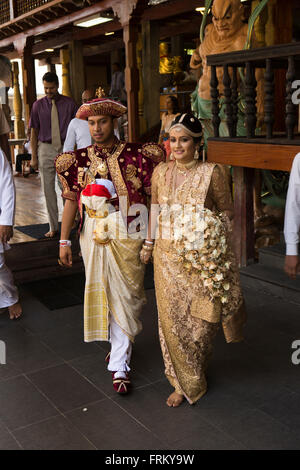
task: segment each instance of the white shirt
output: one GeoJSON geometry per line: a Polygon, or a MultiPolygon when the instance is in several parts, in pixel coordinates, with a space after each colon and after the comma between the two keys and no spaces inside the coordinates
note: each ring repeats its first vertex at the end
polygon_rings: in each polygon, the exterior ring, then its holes
{"type": "Polygon", "coordinates": [[[285,214],[284,229],[284,233],[286,245],[286,255],[298,255],[299,232],[300,228],[300,152],[294,158],[290,175],[289,184],[286,202],[285,214]]]}
{"type": "MultiPolygon", "coordinates": [[[[14,222],[15,204],[15,189],[12,172],[10,165],[2,150],[0,148],[0,225],[4,225],[13,226],[14,222]]],[[[8,244],[3,245],[0,241],[0,253],[3,253],[4,250],[8,248],[8,244]]]]}
{"type": "Polygon", "coordinates": [[[75,149],[75,144],[78,150],[79,149],[85,148],[91,145],[92,143],[88,122],[85,120],[75,118],[70,121],[68,128],[66,137],[63,148],[63,152],[72,151],[75,149]]]}

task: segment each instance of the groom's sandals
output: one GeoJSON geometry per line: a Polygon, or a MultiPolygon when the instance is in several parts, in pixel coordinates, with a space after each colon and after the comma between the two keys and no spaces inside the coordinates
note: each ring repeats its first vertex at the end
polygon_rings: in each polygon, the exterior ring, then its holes
{"type": "Polygon", "coordinates": [[[116,392],[120,394],[126,394],[129,392],[131,384],[128,374],[126,372],[126,377],[114,378],[115,373],[116,372],[112,373],[113,383],[113,387],[116,392]]]}

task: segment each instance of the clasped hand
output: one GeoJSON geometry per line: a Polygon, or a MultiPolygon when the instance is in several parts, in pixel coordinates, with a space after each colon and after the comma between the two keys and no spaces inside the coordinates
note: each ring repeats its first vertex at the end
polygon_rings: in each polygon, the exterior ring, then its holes
{"type": "Polygon", "coordinates": [[[145,250],[143,247],[140,252],[140,258],[143,264],[148,264],[151,259],[152,255],[152,251],[145,250]]]}

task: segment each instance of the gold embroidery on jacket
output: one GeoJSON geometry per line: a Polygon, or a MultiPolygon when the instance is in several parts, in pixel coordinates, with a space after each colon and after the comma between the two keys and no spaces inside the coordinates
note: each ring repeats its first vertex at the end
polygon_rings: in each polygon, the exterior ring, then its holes
{"type": "Polygon", "coordinates": [[[58,173],[61,173],[69,169],[72,164],[76,161],[76,157],[75,153],[63,153],[57,157],[55,165],[56,165],[56,169],[58,173]]]}
{"type": "Polygon", "coordinates": [[[138,190],[140,187],[141,189],[142,184],[140,180],[136,175],[137,173],[137,169],[133,164],[129,164],[126,169],[125,171],[126,175],[126,180],[131,182],[136,190],[138,190]]]}
{"type": "Polygon", "coordinates": [[[60,174],[58,174],[58,176],[61,182],[63,189],[62,193],[63,197],[67,199],[76,200],[76,192],[70,190],[70,188],[66,179],[60,174]]]}

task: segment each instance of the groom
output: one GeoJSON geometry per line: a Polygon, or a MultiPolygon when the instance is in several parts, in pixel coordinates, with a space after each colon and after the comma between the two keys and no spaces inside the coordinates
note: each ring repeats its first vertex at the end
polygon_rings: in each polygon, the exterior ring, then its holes
{"type": "Polygon", "coordinates": [[[121,199],[127,201],[127,209],[136,204],[146,205],[151,189],[151,177],[155,165],[166,158],[163,150],[158,144],[142,144],[121,142],[114,136],[114,120],[123,115],[127,110],[121,103],[107,98],[101,98],[83,104],[77,112],[76,118],[87,120],[92,138],[95,144],[77,151],[60,154],[56,160],[56,169],[62,184],[65,201],[62,223],[59,255],[61,265],[72,267],[72,254],[69,236],[78,206],[81,216],[80,233],[80,241],[86,274],[86,280],[84,304],[84,338],[86,342],[109,340],[111,344],[111,351],[107,358],[108,370],[112,372],[113,387],[117,393],[126,394],[130,387],[129,373],[132,344],[136,335],[141,331],[142,326],[139,318],[142,306],[145,302],[143,285],[144,267],[139,258],[139,253],[143,240],[124,236],[118,239],[109,237],[109,231],[105,242],[94,242],[93,237],[93,228],[97,219],[103,226],[103,230],[109,230],[109,224],[113,221],[122,235],[127,234],[127,223],[131,223],[134,217],[121,218],[121,199]],[[90,192],[82,194],[83,190],[96,179],[109,180],[111,197],[107,201],[115,213],[97,210],[87,204],[86,194],[95,197],[99,192],[94,184],[90,192]]]}

